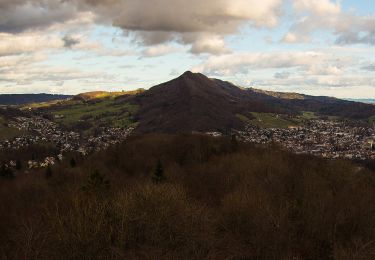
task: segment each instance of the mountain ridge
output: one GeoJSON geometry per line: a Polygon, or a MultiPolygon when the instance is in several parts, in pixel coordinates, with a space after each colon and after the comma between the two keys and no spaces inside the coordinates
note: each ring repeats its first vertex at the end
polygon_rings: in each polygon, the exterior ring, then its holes
{"type": "Polygon", "coordinates": [[[252,112],[284,114],[289,115],[297,115],[309,110],[322,115],[343,117],[351,119],[366,119],[375,115],[375,106],[337,99],[330,97],[311,96],[294,93],[282,93],[240,88],[232,83],[216,79],[211,79],[200,73],[194,73],[187,71],[179,77],[153,87],[141,94],[133,96],[128,100],[141,107],[136,116],[139,123],[137,130],[139,133],[160,132],[164,133],[199,132],[215,131],[226,132],[232,129],[242,129],[245,123],[240,118],[253,119],[252,112]]]}
{"type": "Polygon", "coordinates": [[[214,129],[223,131],[227,128],[234,127],[238,128],[242,125],[241,121],[235,116],[236,105],[231,100],[230,96],[211,80],[202,74],[195,74],[191,72],[186,72],[179,77],[170,81],[160,84],[141,94],[134,97],[135,103],[141,107],[138,114],[140,123],[137,129],[140,133],[149,132],[164,132],[168,133],[179,132],[206,131],[214,129]]]}
{"type": "Polygon", "coordinates": [[[0,94],[0,105],[23,105],[33,103],[49,102],[52,101],[63,100],[68,99],[73,97],[73,95],[51,94],[43,93],[39,93],[37,94],[0,94]]]}
{"type": "Polygon", "coordinates": [[[150,133],[165,133],[169,134],[199,132],[215,132],[230,133],[231,129],[242,130],[249,121],[255,119],[257,113],[270,113],[276,115],[283,115],[287,118],[297,117],[307,112],[312,112],[318,116],[344,118],[351,120],[368,120],[375,118],[375,106],[367,104],[327,97],[311,96],[295,93],[283,93],[247,88],[241,88],[230,82],[209,78],[202,74],[188,71],[174,79],[157,85],[147,90],[128,92],[91,92],[77,95],[67,102],[61,102],[44,107],[41,113],[50,113],[54,116],[66,115],[64,121],[74,125],[74,120],[85,121],[90,118],[92,124],[109,125],[121,126],[125,122],[123,126],[131,125],[137,126],[135,132],[139,134],[150,133]],[[74,114],[74,118],[69,118],[70,114],[74,114]]]}

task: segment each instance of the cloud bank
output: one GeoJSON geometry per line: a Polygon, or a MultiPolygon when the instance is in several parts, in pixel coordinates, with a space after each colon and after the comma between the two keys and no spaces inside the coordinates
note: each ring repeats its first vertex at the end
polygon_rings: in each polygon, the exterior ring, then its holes
{"type": "MultiPolygon", "coordinates": [[[[168,73],[173,69],[178,59],[184,59],[178,65],[214,76],[228,77],[238,75],[251,79],[252,84],[263,86],[270,85],[288,86],[288,84],[331,87],[346,86],[375,86],[370,74],[374,71],[374,53],[357,52],[356,48],[371,51],[375,44],[375,18],[374,14],[360,15],[355,10],[343,9],[342,1],[335,0],[179,0],[0,0],[0,83],[22,84],[44,82],[55,82],[87,80],[92,76],[93,67],[102,62],[114,66],[119,62],[118,68],[130,63],[134,69],[138,60],[144,68],[149,65],[162,70],[164,66],[169,66],[168,73]],[[87,63],[78,69],[78,64],[86,59],[91,59],[91,64],[87,63]],[[65,64],[57,58],[64,56],[74,60],[65,59],[65,64]],[[336,52],[338,48],[347,49],[347,54],[343,51],[336,52]],[[123,65],[119,59],[127,60],[123,65]],[[162,61],[156,57],[166,57],[162,61]],[[116,36],[110,34],[115,30],[116,36]]],[[[108,68],[102,65],[102,73],[97,71],[93,74],[102,76],[97,79],[104,83],[115,76],[105,73],[108,68]]]]}
{"type": "Polygon", "coordinates": [[[172,41],[191,46],[191,52],[195,54],[203,53],[224,54],[229,52],[224,39],[228,36],[237,34],[242,28],[272,28],[278,25],[286,5],[291,3],[295,20],[283,39],[284,43],[309,42],[312,33],[318,30],[329,30],[336,36],[335,44],[356,44],[361,43],[371,45],[375,44],[375,18],[371,16],[361,16],[342,11],[340,1],[322,0],[293,0],[289,2],[285,0],[205,0],[108,0],[2,0],[0,4],[0,33],[18,33],[30,30],[36,30],[75,19],[88,12],[94,15],[93,23],[111,25],[122,29],[126,35],[132,35],[138,44],[145,46],[164,44],[172,41]]]}
{"type": "Polygon", "coordinates": [[[133,34],[138,41],[145,45],[152,45],[165,43],[174,40],[184,44],[192,45],[192,53],[200,53],[204,52],[217,54],[228,52],[223,39],[227,35],[234,34],[243,27],[247,26],[260,27],[272,27],[277,25],[279,19],[282,0],[264,0],[260,3],[256,0],[208,0],[204,1],[198,0],[86,0],[3,0],[0,6],[0,32],[14,33],[46,27],[56,23],[64,22],[78,16],[83,12],[90,12],[96,15],[96,23],[109,24],[121,28],[124,32],[133,34]]]}

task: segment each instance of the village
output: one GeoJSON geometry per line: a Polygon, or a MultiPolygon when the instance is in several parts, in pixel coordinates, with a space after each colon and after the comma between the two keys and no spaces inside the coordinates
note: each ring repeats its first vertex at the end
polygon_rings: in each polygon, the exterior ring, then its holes
{"type": "Polygon", "coordinates": [[[375,131],[374,127],[353,126],[342,121],[337,121],[314,119],[307,122],[302,126],[292,126],[286,129],[274,128],[261,128],[251,124],[247,125],[245,130],[236,132],[237,137],[242,141],[260,144],[265,144],[274,142],[279,144],[291,151],[298,154],[311,154],[327,158],[334,159],[338,158],[364,160],[369,159],[375,159],[375,147],[374,143],[375,137],[375,131]]]}
{"type": "MultiPolygon", "coordinates": [[[[58,124],[43,117],[36,116],[34,117],[17,117],[8,123],[8,127],[14,128],[26,132],[22,136],[16,137],[10,140],[4,140],[0,142],[0,149],[11,149],[16,150],[33,144],[44,143],[52,143],[59,151],[58,156],[47,156],[44,160],[40,161],[32,160],[32,157],[27,163],[27,167],[30,169],[47,167],[56,163],[57,160],[63,160],[65,153],[76,152],[85,155],[108,148],[110,146],[121,142],[127,138],[135,128],[130,127],[125,129],[108,127],[99,129],[101,131],[95,131],[95,134],[86,135],[73,131],[63,130],[58,124]]],[[[10,167],[15,167],[17,162],[13,160],[4,164],[10,167]]]]}
{"type": "MultiPolygon", "coordinates": [[[[372,127],[356,126],[352,126],[342,121],[334,121],[317,119],[307,120],[303,126],[292,126],[286,129],[280,128],[262,128],[252,124],[247,124],[244,131],[234,131],[238,140],[259,144],[277,143],[289,150],[298,154],[311,154],[331,159],[341,158],[362,160],[371,159],[375,159],[375,129],[372,127]]],[[[92,134],[84,134],[77,132],[64,130],[57,123],[42,117],[37,116],[33,117],[17,117],[8,123],[8,126],[26,132],[21,136],[8,140],[4,140],[0,142],[0,149],[12,149],[16,150],[31,145],[45,142],[53,144],[59,151],[58,155],[51,155],[40,161],[33,160],[31,157],[27,163],[27,169],[48,167],[63,159],[65,154],[72,152],[79,153],[85,155],[105,149],[112,145],[117,144],[123,141],[133,132],[134,128],[130,127],[125,129],[108,127],[99,129],[92,134]]],[[[5,162],[8,167],[16,167],[16,161],[5,162]]],[[[211,132],[206,134],[214,136],[221,136],[221,133],[211,132]]]]}

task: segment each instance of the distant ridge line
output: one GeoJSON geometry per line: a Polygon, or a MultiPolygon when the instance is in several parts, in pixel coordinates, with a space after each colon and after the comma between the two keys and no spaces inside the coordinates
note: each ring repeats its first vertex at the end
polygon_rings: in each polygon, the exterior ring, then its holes
{"type": "Polygon", "coordinates": [[[39,94],[0,94],[0,105],[23,105],[33,103],[38,103],[54,101],[59,100],[63,100],[68,99],[73,97],[72,95],[52,94],[41,93],[39,94]]]}

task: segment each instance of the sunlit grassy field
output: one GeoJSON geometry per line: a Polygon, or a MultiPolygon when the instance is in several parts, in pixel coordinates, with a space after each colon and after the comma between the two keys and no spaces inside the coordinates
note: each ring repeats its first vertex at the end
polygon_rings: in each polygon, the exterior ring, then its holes
{"type": "Polygon", "coordinates": [[[93,123],[96,125],[103,123],[113,127],[127,127],[134,123],[131,118],[132,114],[133,114],[138,110],[137,106],[126,103],[116,103],[112,97],[108,99],[104,99],[97,102],[76,102],[76,103],[60,109],[53,110],[52,114],[57,117],[62,116],[57,121],[67,127],[73,126],[75,124],[80,121],[83,121],[93,123]]]}
{"type": "Polygon", "coordinates": [[[256,119],[251,120],[251,123],[263,128],[287,128],[291,126],[295,126],[301,124],[296,120],[291,118],[291,119],[287,118],[283,116],[271,113],[257,113],[253,112],[251,113],[256,119]]]}
{"type": "MultiPolygon", "coordinates": [[[[298,115],[294,116],[282,115],[271,113],[263,113],[251,112],[251,115],[256,119],[250,119],[246,116],[241,114],[237,114],[237,117],[244,122],[256,125],[262,128],[278,128],[285,129],[289,127],[295,126],[299,126],[304,124],[306,120],[313,120],[323,118],[314,112],[305,111],[298,115]]],[[[328,120],[338,120],[340,117],[332,116],[325,116],[324,118],[328,120]]],[[[375,115],[372,119],[375,124],[375,115]]]]}

